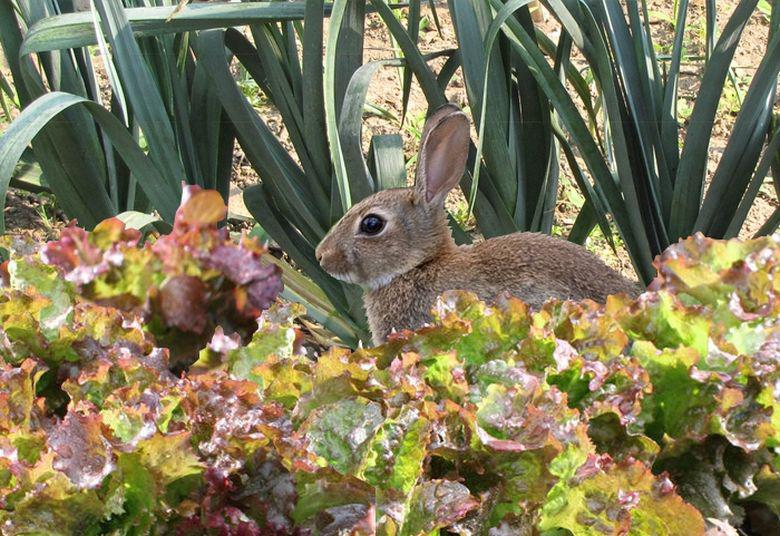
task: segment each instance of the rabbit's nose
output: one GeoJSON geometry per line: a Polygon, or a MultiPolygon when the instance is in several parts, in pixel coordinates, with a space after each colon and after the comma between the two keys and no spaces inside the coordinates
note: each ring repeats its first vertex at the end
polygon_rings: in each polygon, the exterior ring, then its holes
{"type": "Polygon", "coordinates": [[[315,252],[315,256],[317,261],[321,263],[322,261],[323,256],[323,252],[318,248],[317,249],[315,252]]]}

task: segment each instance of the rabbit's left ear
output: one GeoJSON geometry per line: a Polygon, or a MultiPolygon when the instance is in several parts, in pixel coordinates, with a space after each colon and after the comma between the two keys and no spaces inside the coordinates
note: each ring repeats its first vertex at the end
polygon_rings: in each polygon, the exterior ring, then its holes
{"type": "Polygon", "coordinates": [[[449,191],[458,184],[465,171],[469,145],[469,124],[467,116],[451,104],[436,112],[426,123],[419,155],[415,188],[419,197],[429,204],[443,203],[449,191]]]}
{"type": "Polygon", "coordinates": [[[424,125],[421,140],[421,147],[429,135],[432,129],[440,123],[445,118],[453,114],[461,112],[461,110],[455,103],[447,103],[434,110],[427,118],[424,125]]]}

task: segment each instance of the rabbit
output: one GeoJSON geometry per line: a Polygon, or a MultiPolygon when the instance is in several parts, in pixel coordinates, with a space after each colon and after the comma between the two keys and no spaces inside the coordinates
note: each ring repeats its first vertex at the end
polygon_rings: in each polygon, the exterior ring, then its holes
{"type": "Polygon", "coordinates": [[[470,138],[468,117],[454,105],[448,104],[438,109],[425,123],[414,187],[383,190],[370,196],[351,207],[326,235],[316,249],[316,258],[324,270],[336,279],[360,285],[364,289],[363,299],[374,345],[382,344],[393,330],[418,329],[431,320],[431,310],[438,295],[447,290],[464,290],[476,293],[481,299],[490,302],[504,292],[520,298],[533,308],[538,308],[549,299],[592,299],[603,303],[608,295],[618,293],[637,294],[637,286],[607,266],[602,261],[579,245],[539,233],[521,232],[493,238],[471,245],[457,246],[452,237],[444,206],[447,195],[459,182],[465,171],[470,138]]]}

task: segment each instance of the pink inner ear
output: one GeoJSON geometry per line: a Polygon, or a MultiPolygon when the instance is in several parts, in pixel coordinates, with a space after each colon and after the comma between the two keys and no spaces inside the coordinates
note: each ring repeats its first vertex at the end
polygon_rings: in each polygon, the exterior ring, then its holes
{"type": "Polygon", "coordinates": [[[464,173],[468,152],[469,132],[468,121],[465,115],[458,113],[445,119],[433,129],[425,143],[423,150],[423,159],[426,199],[429,203],[438,198],[443,199],[450,190],[456,186],[464,173]]]}

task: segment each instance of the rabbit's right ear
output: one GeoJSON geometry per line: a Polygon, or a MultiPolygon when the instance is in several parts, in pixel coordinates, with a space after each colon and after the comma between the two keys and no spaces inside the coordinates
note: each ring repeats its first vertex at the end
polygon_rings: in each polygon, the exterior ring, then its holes
{"type": "Polygon", "coordinates": [[[423,133],[421,150],[419,155],[415,188],[419,197],[429,204],[443,203],[449,191],[458,184],[465,171],[469,145],[469,124],[467,116],[454,105],[446,105],[434,113],[427,121],[423,133]]]}

